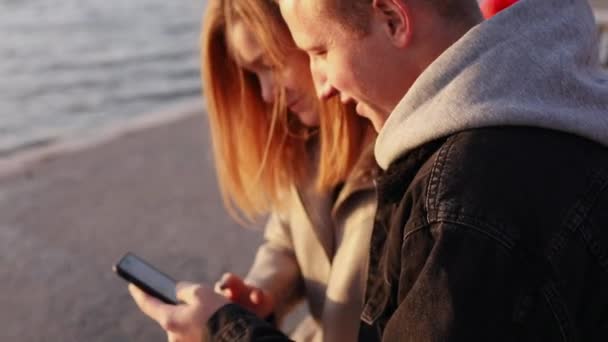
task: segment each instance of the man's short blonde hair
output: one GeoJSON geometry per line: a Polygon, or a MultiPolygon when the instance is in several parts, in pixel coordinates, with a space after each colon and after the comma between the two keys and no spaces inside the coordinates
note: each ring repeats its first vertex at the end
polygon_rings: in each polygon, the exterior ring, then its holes
{"type": "MultiPolygon", "coordinates": [[[[369,29],[369,22],[373,4],[373,0],[324,0],[323,11],[331,17],[337,20],[341,25],[358,33],[363,34],[367,33],[369,29]]],[[[477,0],[399,0],[406,3],[415,1],[421,4],[426,5],[434,9],[443,17],[456,23],[465,23],[463,24],[475,23],[481,18],[481,14],[477,0]]]]}

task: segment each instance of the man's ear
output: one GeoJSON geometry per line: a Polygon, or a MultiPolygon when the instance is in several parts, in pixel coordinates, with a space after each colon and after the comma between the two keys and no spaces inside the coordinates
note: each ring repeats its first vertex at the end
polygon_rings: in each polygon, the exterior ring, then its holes
{"type": "Polygon", "coordinates": [[[412,17],[410,11],[410,7],[402,0],[373,0],[373,8],[377,18],[379,18],[385,32],[390,38],[394,45],[401,48],[406,47],[410,42],[412,34],[412,17]]]}

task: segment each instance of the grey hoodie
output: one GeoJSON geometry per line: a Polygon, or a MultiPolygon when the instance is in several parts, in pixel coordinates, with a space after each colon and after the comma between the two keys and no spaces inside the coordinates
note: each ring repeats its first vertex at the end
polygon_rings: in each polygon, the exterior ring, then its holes
{"type": "Polygon", "coordinates": [[[396,159],[422,144],[466,129],[496,126],[533,126],[572,133],[608,145],[608,74],[599,68],[597,43],[598,35],[591,9],[586,0],[522,0],[503,12],[473,28],[447,50],[422,73],[388,118],[376,141],[375,156],[380,166],[385,169],[396,159]]]}

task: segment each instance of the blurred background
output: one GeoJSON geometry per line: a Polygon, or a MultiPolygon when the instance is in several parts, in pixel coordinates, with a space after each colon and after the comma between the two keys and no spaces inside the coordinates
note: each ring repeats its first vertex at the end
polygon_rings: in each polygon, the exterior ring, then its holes
{"type": "Polygon", "coordinates": [[[132,0],[128,1],[106,0],[65,0],[51,1],[29,0],[9,0],[0,2],[0,30],[4,39],[0,43],[0,99],[2,114],[0,125],[0,154],[7,154],[24,147],[43,144],[71,134],[125,120],[185,99],[199,98],[200,82],[198,63],[198,33],[205,0],[164,1],[160,0],[132,0]]]}
{"type": "Polygon", "coordinates": [[[168,1],[164,0],[2,0],[0,6],[0,212],[0,341],[165,341],[165,336],[157,325],[139,312],[127,292],[126,283],[113,274],[111,267],[126,251],[133,251],[176,278],[212,283],[224,272],[231,271],[244,275],[261,240],[259,232],[238,227],[225,213],[217,190],[201,93],[198,46],[200,23],[206,2],[201,0],[168,1]]]}
{"type": "MultiPolygon", "coordinates": [[[[0,6],[0,145],[0,341],[163,341],[165,337],[160,329],[138,311],[128,295],[125,284],[111,272],[111,265],[127,251],[133,251],[176,278],[212,283],[225,271],[244,275],[261,240],[259,231],[238,227],[225,213],[218,194],[212,162],[198,67],[198,40],[201,17],[206,4],[205,0],[54,0],[2,0],[0,6]]],[[[603,33],[600,57],[608,64],[608,0],[591,0],[603,33]]]]}

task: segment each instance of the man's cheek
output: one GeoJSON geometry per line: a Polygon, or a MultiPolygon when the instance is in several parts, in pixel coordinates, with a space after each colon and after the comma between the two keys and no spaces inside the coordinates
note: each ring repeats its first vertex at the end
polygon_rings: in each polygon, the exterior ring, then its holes
{"type": "Polygon", "coordinates": [[[349,96],[353,88],[353,70],[346,68],[336,68],[334,75],[334,84],[338,89],[342,91],[346,91],[349,96]]]}

